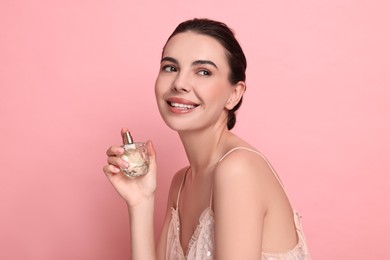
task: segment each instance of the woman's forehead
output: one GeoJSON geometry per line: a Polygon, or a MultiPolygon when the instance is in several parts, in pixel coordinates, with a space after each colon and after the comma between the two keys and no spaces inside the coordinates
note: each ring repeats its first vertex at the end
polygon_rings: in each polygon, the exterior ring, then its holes
{"type": "Polygon", "coordinates": [[[226,60],[226,52],[224,48],[217,40],[210,36],[192,32],[183,32],[185,33],[180,33],[172,37],[167,43],[164,49],[163,56],[171,56],[177,59],[183,58],[196,59],[210,59],[221,62],[226,60]]]}

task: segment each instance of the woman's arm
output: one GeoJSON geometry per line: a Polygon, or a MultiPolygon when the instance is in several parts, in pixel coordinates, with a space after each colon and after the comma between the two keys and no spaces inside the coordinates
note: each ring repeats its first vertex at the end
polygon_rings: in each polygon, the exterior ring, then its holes
{"type": "MultiPolygon", "coordinates": [[[[152,143],[148,140],[147,144],[149,157],[150,161],[148,173],[144,176],[133,178],[129,178],[120,172],[120,168],[128,168],[127,162],[119,157],[124,154],[124,149],[119,146],[112,146],[107,151],[107,161],[109,163],[102,168],[107,177],[121,197],[124,199],[128,207],[132,248],[131,253],[133,260],[156,260],[156,255],[154,239],[154,195],[156,187],[156,173],[157,171],[155,153],[152,143]]],[[[122,129],[122,134],[128,129],[122,129]]]]}
{"type": "Polygon", "coordinates": [[[256,260],[261,259],[262,248],[263,222],[268,208],[266,196],[267,189],[266,185],[268,176],[272,177],[274,175],[269,174],[269,166],[254,153],[240,150],[232,153],[219,164],[214,176],[213,201],[213,205],[215,216],[215,259],[231,260],[238,259],[256,260]]]}
{"type": "Polygon", "coordinates": [[[166,256],[167,235],[172,215],[172,207],[175,207],[176,200],[181,182],[186,169],[187,167],[177,172],[177,173],[172,180],[170,187],[163,227],[160,236],[156,251],[153,243],[151,243],[154,238],[153,221],[154,198],[151,198],[151,201],[146,201],[129,209],[129,213],[132,245],[132,259],[153,259],[164,260],[166,256]]]}
{"type": "MultiPolygon", "coordinates": [[[[119,194],[125,201],[128,207],[129,220],[130,224],[131,243],[131,255],[133,260],[164,260],[167,240],[167,234],[171,218],[171,208],[175,206],[177,196],[181,181],[185,172],[186,168],[179,170],[172,180],[168,199],[166,215],[156,252],[154,240],[154,194],[156,187],[156,173],[157,171],[155,153],[151,142],[148,142],[148,150],[150,161],[149,172],[144,176],[130,179],[120,172],[120,168],[126,167],[125,162],[120,157],[124,152],[123,148],[116,146],[111,147],[107,150],[108,160],[108,164],[103,167],[105,174],[119,194]]],[[[122,133],[128,129],[122,129],[122,133]]]]}
{"type": "Polygon", "coordinates": [[[156,254],[154,240],[154,196],[132,207],[128,206],[129,214],[130,225],[131,243],[131,255],[133,260],[156,260],[156,254]]]}

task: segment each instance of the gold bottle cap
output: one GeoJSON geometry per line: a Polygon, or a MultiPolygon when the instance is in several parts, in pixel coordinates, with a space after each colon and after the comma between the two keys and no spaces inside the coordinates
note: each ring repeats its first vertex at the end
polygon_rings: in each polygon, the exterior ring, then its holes
{"type": "Polygon", "coordinates": [[[125,145],[129,144],[133,144],[133,139],[129,131],[126,131],[123,136],[123,144],[125,145]]]}

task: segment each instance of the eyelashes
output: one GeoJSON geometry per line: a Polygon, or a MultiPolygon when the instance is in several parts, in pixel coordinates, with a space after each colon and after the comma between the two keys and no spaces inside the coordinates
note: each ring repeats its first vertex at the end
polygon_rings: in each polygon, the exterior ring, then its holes
{"type": "Polygon", "coordinates": [[[202,69],[198,71],[197,74],[203,76],[211,76],[212,74],[209,70],[203,69],[202,69]]]}
{"type": "Polygon", "coordinates": [[[177,71],[176,67],[175,67],[171,65],[165,65],[163,66],[162,67],[162,71],[171,72],[177,72],[177,71]]]}
{"type": "MultiPolygon", "coordinates": [[[[171,65],[165,65],[160,69],[164,72],[169,72],[167,73],[174,72],[178,72],[178,70],[175,66],[171,65]]],[[[210,70],[206,69],[196,69],[195,72],[197,75],[202,76],[211,76],[212,74],[210,70]]]]}

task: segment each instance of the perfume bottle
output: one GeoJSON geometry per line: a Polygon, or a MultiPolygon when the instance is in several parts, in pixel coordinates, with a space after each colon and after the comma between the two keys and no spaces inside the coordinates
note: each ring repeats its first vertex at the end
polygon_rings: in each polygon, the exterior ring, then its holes
{"type": "Polygon", "coordinates": [[[149,165],[149,157],[147,151],[146,144],[143,142],[134,142],[130,132],[126,131],[123,136],[123,146],[122,146],[125,150],[124,154],[120,157],[124,160],[128,162],[129,167],[125,168],[122,168],[122,172],[128,177],[132,178],[142,176],[148,173],[149,165]]]}

